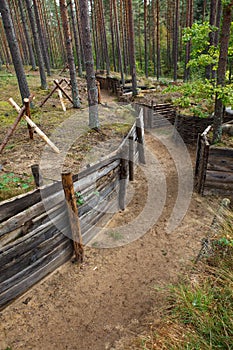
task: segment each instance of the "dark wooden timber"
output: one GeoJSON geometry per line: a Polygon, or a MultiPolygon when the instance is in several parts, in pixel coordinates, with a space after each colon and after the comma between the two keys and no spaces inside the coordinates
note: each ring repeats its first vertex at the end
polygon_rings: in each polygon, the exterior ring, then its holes
{"type": "Polygon", "coordinates": [[[82,263],[84,258],[84,251],[82,243],[81,229],[80,224],[78,213],[78,211],[74,189],[72,177],[72,174],[69,172],[65,173],[62,173],[62,182],[65,195],[66,202],[68,215],[69,219],[70,227],[72,235],[73,242],[76,259],[78,263],[82,263]]]}

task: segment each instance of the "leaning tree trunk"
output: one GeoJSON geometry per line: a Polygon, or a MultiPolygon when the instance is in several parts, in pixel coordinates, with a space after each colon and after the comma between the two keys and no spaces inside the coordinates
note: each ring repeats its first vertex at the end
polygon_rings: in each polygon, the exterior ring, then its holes
{"type": "Polygon", "coordinates": [[[135,48],[134,29],[134,21],[133,17],[132,0],[128,0],[128,4],[129,24],[129,43],[130,63],[130,68],[132,79],[132,88],[133,96],[137,95],[138,94],[137,87],[136,65],[135,54],[135,48]]]}
{"type": "Polygon", "coordinates": [[[92,50],[92,45],[90,27],[89,15],[88,6],[88,0],[79,0],[80,15],[82,31],[82,42],[85,43],[83,46],[86,70],[86,74],[88,94],[89,114],[89,124],[90,128],[95,129],[99,129],[98,108],[98,91],[96,83],[94,67],[94,62],[92,50]]]}
{"type": "Polygon", "coordinates": [[[13,24],[7,0],[1,0],[0,3],[0,10],[3,22],[6,35],[12,58],[17,78],[20,91],[22,100],[23,102],[24,98],[29,98],[30,93],[26,78],[20,53],[13,26],[13,24]]]}
{"type": "Polygon", "coordinates": [[[72,43],[70,31],[68,15],[67,6],[66,0],[60,0],[60,8],[63,27],[64,36],[67,55],[67,59],[69,68],[71,84],[72,91],[73,105],[74,108],[80,108],[79,92],[78,89],[76,73],[76,69],[74,61],[74,57],[72,47],[72,43]]]}
{"type": "MultiPolygon", "coordinates": [[[[231,24],[232,16],[232,12],[233,0],[231,2],[223,7],[223,21],[220,40],[220,50],[218,66],[217,75],[217,86],[225,86],[225,79],[227,63],[228,51],[230,35],[231,24]]],[[[221,140],[222,130],[222,124],[224,107],[222,99],[217,94],[216,97],[214,117],[213,126],[213,137],[212,141],[213,143],[217,142],[221,140]]]]}
{"type": "Polygon", "coordinates": [[[43,89],[47,89],[46,75],[44,67],[44,63],[40,47],[37,29],[35,19],[33,10],[31,5],[32,5],[30,0],[25,0],[26,2],[27,9],[33,36],[36,53],[37,57],[40,74],[41,84],[41,88],[43,89]]]}

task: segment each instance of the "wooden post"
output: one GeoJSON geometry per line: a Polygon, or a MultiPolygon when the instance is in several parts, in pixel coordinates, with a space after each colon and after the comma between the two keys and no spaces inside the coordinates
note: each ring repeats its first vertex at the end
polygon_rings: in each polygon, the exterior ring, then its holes
{"type": "Polygon", "coordinates": [[[81,231],[77,205],[74,190],[72,176],[73,175],[69,172],[64,172],[66,173],[62,173],[62,182],[65,195],[66,202],[68,215],[69,219],[72,236],[74,247],[75,256],[78,263],[82,263],[84,258],[84,248],[83,250],[81,231]]]}
{"type": "Polygon", "coordinates": [[[124,149],[121,154],[120,171],[120,176],[119,195],[119,209],[123,211],[125,210],[126,204],[126,189],[127,185],[128,169],[128,162],[127,158],[126,149],[124,149]]]}
{"type": "Polygon", "coordinates": [[[43,180],[40,174],[39,164],[35,164],[31,166],[32,176],[33,174],[34,180],[36,187],[39,187],[43,185],[43,180]]]}
{"type": "Polygon", "coordinates": [[[96,81],[98,92],[98,104],[101,104],[101,94],[100,83],[97,79],[96,81]]]}
{"type": "MultiPolygon", "coordinates": [[[[29,118],[31,119],[31,115],[30,106],[29,98],[24,98],[25,112],[25,113],[28,117],[29,118]]],[[[29,132],[29,136],[32,141],[33,139],[34,129],[32,128],[30,124],[27,124],[29,132]]]]}
{"type": "Polygon", "coordinates": [[[129,181],[134,181],[134,138],[133,136],[129,136],[129,181]]]}
{"type": "Polygon", "coordinates": [[[143,164],[147,163],[145,162],[144,145],[144,131],[143,114],[143,110],[142,108],[139,115],[140,116],[136,118],[136,131],[138,144],[139,158],[139,162],[143,164]]]}

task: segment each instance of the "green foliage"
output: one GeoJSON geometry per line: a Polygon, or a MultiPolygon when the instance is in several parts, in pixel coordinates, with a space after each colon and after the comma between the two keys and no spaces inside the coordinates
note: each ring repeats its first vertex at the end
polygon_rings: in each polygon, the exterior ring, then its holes
{"type": "Polygon", "coordinates": [[[182,37],[184,43],[191,41],[192,45],[191,48],[191,57],[188,66],[194,69],[200,70],[201,67],[205,67],[209,65],[213,65],[213,69],[217,70],[217,65],[218,61],[219,53],[218,47],[210,46],[209,37],[210,32],[218,30],[218,28],[210,25],[208,22],[205,22],[201,24],[197,23],[194,23],[191,28],[185,28],[184,30],[183,39],[182,37]]]}
{"type": "Polygon", "coordinates": [[[81,192],[75,192],[77,206],[78,204],[79,206],[83,205],[85,201],[83,196],[82,196],[81,192]]]}
{"type": "Polygon", "coordinates": [[[17,176],[12,172],[8,173],[4,173],[0,175],[0,190],[10,191],[12,187],[18,187],[24,189],[29,189],[31,185],[32,181],[32,177],[23,177],[17,176]]]}

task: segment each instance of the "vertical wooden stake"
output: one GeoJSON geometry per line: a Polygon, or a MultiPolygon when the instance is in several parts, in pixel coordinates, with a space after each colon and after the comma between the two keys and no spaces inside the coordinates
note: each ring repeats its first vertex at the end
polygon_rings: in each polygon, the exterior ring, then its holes
{"type": "MultiPolygon", "coordinates": [[[[24,98],[25,112],[25,113],[27,116],[28,117],[31,119],[30,105],[29,101],[30,102],[29,98],[24,98]]],[[[30,139],[34,140],[33,139],[34,129],[28,124],[27,124],[29,132],[29,135],[30,139]]]]}
{"type": "Polygon", "coordinates": [[[121,210],[125,210],[126,204],[126,190],[127,186],[128,168],[128,163],[127,156],[125,150],[123,150],[121,155],[120,170],[120,176],[119,195],[119,209],[121,210]]]}
{"type": "Polygon", "coordinates": [[[32,176],[33,174],[34,180],[36,187],[39,187],[43,185],[43,180],[40,174],[39,165],[40,164],[35,164],[31,166],[32,176]]]}
{"type": "Polygon", "coordinates": [[[98,91],[98,104],[101,104],[101,95],[100,82],[96,80],[96,83],[98,91]]]}
{"type": "Polygon", "coordinates": [[[80,224],[78,213],[78,209],[77,207],[73,184],[72,175],[70,172],[65,172],[67,173],[62,173],[62,182],[65,195],[66,202],[68,215],[69,219],[72,236],[74,247],[75,257],[78,263],[82,263],[84,258],[84,249],[82,244],[82,240],[80,224]]]}
{"type": "Polygon", "coordinates": [[[134,179],[134,140],[133,136],[129,136],[129,181],[133,181],[134,179]]]}
{"type": "Polygon", "coordinates": [[[139,158],[139,162],[143,164],[147,163],[145,162],[144,145],[144,131],[143,114],[143,110],[142,108],[139,115],[140,116],[136,118],[136,131],[138,144],[139,158]]]}

